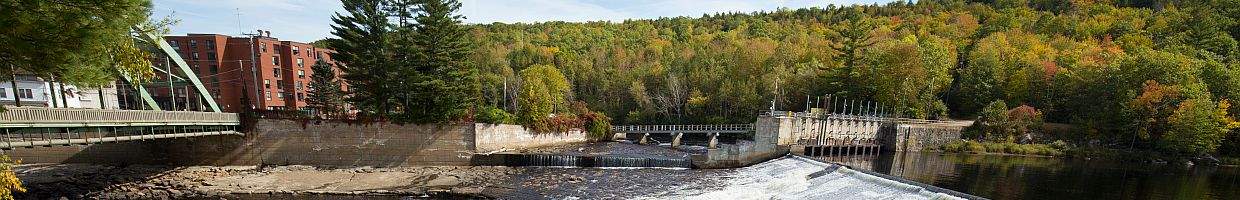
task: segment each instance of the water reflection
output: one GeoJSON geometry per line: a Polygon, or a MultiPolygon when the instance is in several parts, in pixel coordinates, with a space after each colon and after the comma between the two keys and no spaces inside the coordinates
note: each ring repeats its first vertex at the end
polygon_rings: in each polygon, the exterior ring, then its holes
{"type": "Polygon", "coordinates": [[[819,156],[815,159],[844,164],[853,167],[903,177],[912,180],[958,191],[994,199],[1054,199],[1058,200],[1075,199],[1240,199],[1240,168],[1205,166],[1188,167],[1163,164],[1125,163],[1095,160],[1089,161],[1057,158],[992,155],[977,155],[908,152],[892,154],[845,156],[819,156]]]}

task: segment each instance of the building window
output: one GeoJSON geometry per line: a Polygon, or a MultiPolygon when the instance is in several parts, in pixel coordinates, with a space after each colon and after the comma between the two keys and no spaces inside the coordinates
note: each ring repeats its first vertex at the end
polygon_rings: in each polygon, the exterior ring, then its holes
{"type": "Polygon", "coordinates": [[[271,100],[271,92],[269,91],[265,91],[265,99],[267,100],[271,100]]]}
{"type": "Polygon", "coordinates": [[[204,41],[204,42],[206,49],[214,49],[215,43],[214,45],[214,41],[208,40],[204,41]]]}
{"type": "Polygon", "coordinates": [[[298,70],[298,73],[297,74],[299,78],[304,78],[305,76],[304,70],[298,70]]]}
{"type": "Polygon", "coordinates": [[[18,89],[18,93],[14,95],[18,98],[25,99],[30,99],[34,98],[32,89],[18,89]]]}
{"type": "Polygon", "coordinates": [[[208,60],[216,60],[216,56],[215,53],[208,53],[207,56],[208,60]]]}
{"type": "Polygon", "coordinates": [[[211,75],[219,74],[218,73],[218,66],[213,64],[209,66],[209,71],[211,75]]]}
{"type": "Polygon", "coordinates": [[[297,100],[304,100],[304,96],[303,93],[297,93],[297,100]]]}
{"type": "Polygon", "coordinates": [[[279,57],[272,57],[272,61],[273,65],[277,65],[278,67],[279,63],[279,57]]]}
{"type": "Polygon", "coordinates": [[[277,98],[279,99],[283,99],[284,97],[283,93],[277,93],[277,98]]]}
{"type": "Polygon", "coordinates": [[[303,83],[301,82],[296,82],[295,86],[297,90],[301,90],[303,86],[303,83]]]}
{"type": "Polygon", "coordinates": [[[172,40],[173,41],[168,41],[171,47],[172,46],[174,48],[179,48],[179,44],[178,41],[172,40]]]}
{"type": "Polygon", "coordinates": [[[7,93],[8,89],[4,88],[0,88],[0,98],[8,98],[8,97],[7,93]]]}
{"type": "Polygon", "coordinates": [[[261,52],[265,53],[266,51],[267,53],[267,47],[265,43],[261,42],[260,43],[259,47],[260,45],[261,52]]]}
{"type": "Polygon", "coordinates": [[[280,77],[282,73],[281,74],[281,69],[279,68],[273,68],[273,76],[276,78],[280,78],[280,77]]]}
{"type": "Polygon", "coordinates": [[[282,89],[280,90],[284,89],[283,86],[282,81],[280,80],[276,80],[277,89],[282,89]]]}
{"type": "Polygon", "coordinates": [[[191,55],[191,58],[195,61],[197,61],[199,58],[199,54],[197,52],[193,52],[191,55]]]}
{"type": "Polygon", "coordinates": [[[292,52],[294,55],[298,55],[299,53],[299,47],[297,46],[292,46],[292,52]]]}
{"type": "Polygon", "coordinates": [[[190,48],[196,48],[197,44],[197,41],[195,40],[190,40],[190,48]]]}
{"type": "Polygon", "coordinates": [[[265,79],[264,82],[264,87],[269,89],[271,88],[270,85],[270,80],[265,79]]]}
{"type": "Polygon", "coordinates": [[[297,66],[300,68],[304,68],[304,60],[301,58],[297,58],[297,66]]]}

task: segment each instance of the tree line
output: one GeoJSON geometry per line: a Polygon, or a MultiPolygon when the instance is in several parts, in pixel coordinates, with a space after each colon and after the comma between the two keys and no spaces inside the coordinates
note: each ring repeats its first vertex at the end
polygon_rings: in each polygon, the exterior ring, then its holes
{"type": "MultiPolygon", "coordinates": [[[[475,47],[466,57],[477,71],[479,107],[491,109],[494,116],[545,112],[543,107],[527,107],[529,98],[547,98],[565,102],[580,102],[622,124],[699,123],[751,123],[755,115],[774,104],[776,109],[797,111],[821,95],[875,101],[903,117],[936,119],[977,117],[989,105],[1010,105],[1040,122],[1073,124],[1081,131],[1060,137],[1102,146],[1154,148],[1186,153],[1240,152],[1235,131],[1237,109],[1229,105],[1240,92],[1240,55],[1234,35],[1240,34],[1240,2],[1227,0],[1151,1],[1130,0],[1086,1],[1005,0],[995,1],[925,0],[877,5],[831,6],[746,13],[719,13],[700,16],[583,23],[558,22],[469,25],[468,35],[475,47]],[[564,83],[529,74],[550,74],[558,70],[564,83]],[[531,88],[527,82],[554,86],[531,88]]],[[[551,112],[569,112],[553,107],[551,112]]]]}

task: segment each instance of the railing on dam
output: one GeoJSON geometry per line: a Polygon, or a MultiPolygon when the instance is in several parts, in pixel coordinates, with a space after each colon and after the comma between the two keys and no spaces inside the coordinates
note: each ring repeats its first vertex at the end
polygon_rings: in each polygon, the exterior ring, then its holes
{"type": "Polygon", "coordinates": [[[721,124],[717,125],[630,125],[612,126],[611,128],[612,132],[619,133],[743,133],[752,132],[754,128],[753,124],[721,124]]]}
{"type": "Polygon", "coordinates": [[[240,121],[237,113],[198,112],[184,111],[121,110],[82,109],[70,108],[10,107],[6,112],[0,112],[0,127],[85,127],[108,126],[147,126],[170,125],[238,125],[240,121]]]}

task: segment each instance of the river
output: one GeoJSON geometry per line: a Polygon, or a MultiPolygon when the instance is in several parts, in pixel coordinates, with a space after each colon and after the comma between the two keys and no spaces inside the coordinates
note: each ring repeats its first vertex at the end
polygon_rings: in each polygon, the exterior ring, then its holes
{"type": "Polygon", "coordinates": [[[1128,163],[1109,161],[1003,155],[948,154],[928,152],[908,152],[865,156],[850,156],[814,157],[820,160],[845,164],[855,168],[866,169],[944,188],[993,199],[1052,199],[1056,200],[1093,199],[1240,199],[1240,167],[1218,166],[1199,166],[1187,167],[1177,164],[1128,163]]]}

